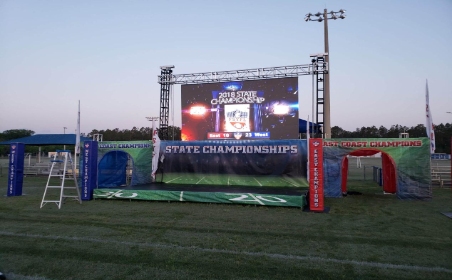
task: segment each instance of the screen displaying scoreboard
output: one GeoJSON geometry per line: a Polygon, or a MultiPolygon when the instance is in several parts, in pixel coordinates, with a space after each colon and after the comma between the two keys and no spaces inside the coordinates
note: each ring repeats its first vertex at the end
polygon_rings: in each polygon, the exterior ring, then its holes
{"type": "Polygon", "coordinates": [[[186,141],[205,140],[265,140],[298,139],[298,77],[286,78],[233,82],[182,85],[181,93],[182,115],[182,140],[186,141]]]}

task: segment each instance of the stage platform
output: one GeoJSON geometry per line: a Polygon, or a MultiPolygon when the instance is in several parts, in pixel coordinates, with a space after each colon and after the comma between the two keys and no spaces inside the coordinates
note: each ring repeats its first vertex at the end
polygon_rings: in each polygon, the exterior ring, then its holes
{"type": "Polygon", "coordinates": [[[222,185],[193,185],[185,184],[181,185],[164,183],[152,183],[154,184],[139,185],[127,187],[99,188],[93,190],[93,199],[117,199],[138,200],[161,201],[193,202],[204,203],[246,204],[254,205],[271,206],[294,207],[304,208],[307,204],[306,194],[308,190],[307,188],[283,187],[258,187],[222,185]]]}

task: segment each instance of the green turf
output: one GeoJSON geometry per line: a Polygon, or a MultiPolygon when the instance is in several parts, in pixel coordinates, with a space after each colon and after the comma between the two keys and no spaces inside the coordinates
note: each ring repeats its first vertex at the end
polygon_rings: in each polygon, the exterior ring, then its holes
{"type": "MultiPolygon", "coordinates": [[[[222,185],[237,186],[260,187],[307,187],[308,183],[304,177],[294,178],[287,176],[256,176],[242,175],[220,174],[203,174],[181,173],[165,173],[163,176],[163,182],[171,184],[210,185],[222,185]]],[[[157,174],[157,180],[161,180],[161,175],[157,174]]]]}
{"type": "MultiPolygon", "coordinates": [[[[351,168],[350,173],[355,180],[349,181],[349,189],[363,193],[342,198],[327,198],[324,203],[331,209],[328,214],[310,213],[294,208],[282,208],[192,203],[174,203],[141,201],[99,200],[79,204],[68,200],[59,211],[54,203],[39,208],[47,177],[25,177],[22,197],[0,197],[0,270],[11,279],[386,279],[452,279],[452,220],[440,212],[452,212],[452,190],[434,187],[432,201],[402,201],[391,195],[383,194],[382,189],[370,180],[364,180],[360,175],[363,169],[351,168]]],[[[5,195],[7,178],[0,178],[0,185],[5,195]]]]}

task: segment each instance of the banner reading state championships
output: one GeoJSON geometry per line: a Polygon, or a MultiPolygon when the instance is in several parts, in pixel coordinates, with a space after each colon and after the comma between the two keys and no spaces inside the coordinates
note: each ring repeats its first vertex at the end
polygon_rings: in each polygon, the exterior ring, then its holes
{"type": "Polygon", "coordinates": [[[307,151],[306,140],[277,140],[273,141],[239,140],[223,140],[219,141],[162,141],[160,150],[162,161],[156,175],[156,181],[168,183],[206,185],[232,185],[282,187],[298,187],[302,186],[307,187],[307,151]]]}

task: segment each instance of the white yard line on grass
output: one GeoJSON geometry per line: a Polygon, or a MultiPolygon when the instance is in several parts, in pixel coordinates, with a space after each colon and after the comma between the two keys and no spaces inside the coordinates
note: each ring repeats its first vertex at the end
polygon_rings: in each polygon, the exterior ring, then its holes
{"type": "Polygon", "coordinates": [[[260,185],[258,186],[262,186],[262,185],[257,179],[253,177],[253,179],[260,185]]]}
{"type": "Polygon", "coordinates": [[[423,271],[452,273],[452,269],[440,267],[431,267],[411,265],[399,265],[395,264],[361,261],[326,258],[311,256],[305,256],[289,255],[259,252],[238,251],[217,249],[202,248],[195,246],[184,246],[167,244],[151,243],[143,243],[123,241],[110,240],[90,238],[80,237],[69,237],[48,235],[30,234],[25,234],[1,231],[0,230],[0,235],[6,236],[39,239],[45,239],[69,241],[80,241],[98,243],[113,244],[131,246],[137,246],[157,248],[184,250],[191,250],[199,252],[215,253],[224,254],[241,255],[257,257],[264,257],[276,259],[294,260],[320,262],[325,262],[342,264],[380,268],[389,269],[397,269],[419,271],[423,271]]]}
{"type": "Polygon", "coordinates": [[[166,182],[167,183],[171,182],[178,179],[182,177],[182,176],[178,177],[177,177],[171,180],[166,182]]]}
{"type": "Polygon", "coordinates": [[[205,177],[203,177],[197,182],[195,183],[197,184],[202,181],[205,177]]]}
{"type": "Polygon", "coordinates": [[[284,179],[280,179],[283,180],[285,182],[286,182],[296,187],[297,187],[297,185],[291,182],[284,179]]]}

